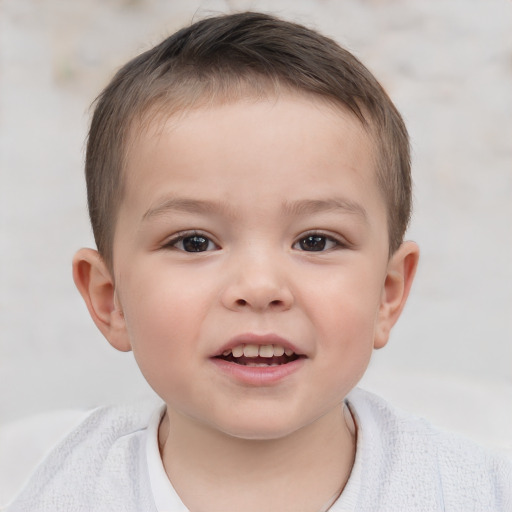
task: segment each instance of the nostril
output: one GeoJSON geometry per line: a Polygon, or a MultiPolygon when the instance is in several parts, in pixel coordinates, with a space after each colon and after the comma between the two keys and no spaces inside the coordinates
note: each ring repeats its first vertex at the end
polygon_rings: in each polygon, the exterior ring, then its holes
{"type": "Polygon", "coordinates": [[[290,293],[270,290],[271,293],[265,290],[235,290],[229,290],[222,298],[222,304],[230,309],[242,311],[248,309],[260,311],[268,310],[277,311],[290,309],[293,299],[290,293]],[[241,293],[245,291],[246,293],[241,293]]]}
{"type": "MultiPolygon", "coordinates": [[[[283,307],[285,303],[284,301],[279,299],[276,299],[266,303],[266,307],[275,308],[281,308],[283,307]]],[[[258,306],[250,302],[244,299],[237,299],[234,304],[238,307],[245,307],[253,305],[256,307],[258,306]]]]}

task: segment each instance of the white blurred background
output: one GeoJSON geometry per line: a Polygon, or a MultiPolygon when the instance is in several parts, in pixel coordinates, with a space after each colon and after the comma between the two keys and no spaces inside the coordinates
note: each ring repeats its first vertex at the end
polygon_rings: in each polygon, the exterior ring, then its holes
{"type": "Polygon", "coordinates": [[[398,405],[489,446],[512,451],[512,3],[508,0],[283,0],[268,1],[116,0],[0,0],[0,435],[37,418],[47,418],[49,412],[90,408],[102,404],[137,400],[151,394],[130,354],[116,353],[97,332],[71,280],[71,259],[75,249],[93,244],[87,216],[83,175],[83,151],[91,102],[121,64],[194,19],[213,13],[250,9],[268,11],[318,29],[352,50],[378,77],[406,119],[412,137],[415,189],[415,212],[409,236],[421,245],[422,260],[410,301],[388,347],[376,354],[362,384],[398,405]]]}

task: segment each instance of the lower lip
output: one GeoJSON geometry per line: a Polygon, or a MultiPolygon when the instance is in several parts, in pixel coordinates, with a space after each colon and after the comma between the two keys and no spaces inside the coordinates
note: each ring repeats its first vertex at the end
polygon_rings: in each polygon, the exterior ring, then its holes
{"type": "Polygon", "coordinates": [[[229,377],[234,379],[242,384],[254,386],[266,386],[276,384],[290,376],[299,370],[304,364],[305,358],[300,358],[285,364],[275,366],[261,367],[241,365],[218,358],[210,359],[221,372],[229,377]]]}

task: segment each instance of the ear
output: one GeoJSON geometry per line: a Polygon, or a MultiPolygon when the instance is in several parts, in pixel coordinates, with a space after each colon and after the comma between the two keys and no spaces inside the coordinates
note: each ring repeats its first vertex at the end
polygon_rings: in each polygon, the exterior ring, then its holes
{"type": "Polygon", "coordinates": [[[80,249],[73,258],[73,276],[75,284],[83,298],[93,321],[112,346],[121,351],[130,351],[131,347],[122,310],[119,307],[113,278],[104,260],[96,250],[90,249],[80,249]]]}
{"type": "Polygon", "coordinates": [[[392,328],[400,316],[408,297],[418,264],[419,256],[419,248],[415,242],[404,242],[399,248],[391,257],[388,264],[387,272],[383,288],[381,302],[378,314],[374,344],[374,348],[379,349],[386,345],[392,328]]]}

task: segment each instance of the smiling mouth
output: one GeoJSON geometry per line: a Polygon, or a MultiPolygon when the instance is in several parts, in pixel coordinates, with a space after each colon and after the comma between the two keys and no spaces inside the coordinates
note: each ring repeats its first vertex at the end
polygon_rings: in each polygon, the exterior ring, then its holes
{"type": "Polygon", "coordinates": [[[287,364],[305,356],[297,354],[292,350],[279,345],[266,345],[242,344],[226,350],[215,358],[243,366],[258,367],[272,367],[287,364]]]}

